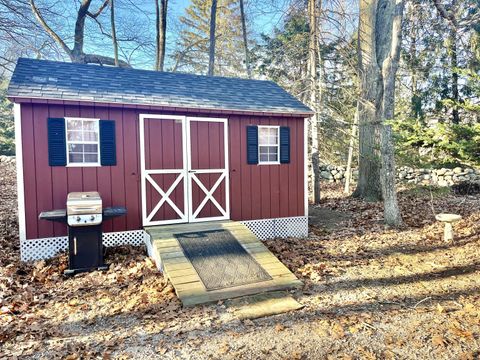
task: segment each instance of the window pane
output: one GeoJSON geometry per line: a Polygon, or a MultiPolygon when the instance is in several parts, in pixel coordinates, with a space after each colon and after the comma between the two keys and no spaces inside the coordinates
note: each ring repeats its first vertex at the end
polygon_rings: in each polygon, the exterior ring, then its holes
{"type": "Polygon", "coordinates": [[[83,133],[84,137],[83,140],[86,141],[97,141],[98,137],[98,134],[96,132],[86,131],[83,133]]]}
{"type": "Polygon", "coordinates": [[[67,120],[67,132],[68,150],[69,162],[74,163],[98,163],[99,157],[99,143],[98,145],[99,138],[98,121],[92,120],[75,119],[75,120],[67,120]]]}
{"type": "Polygon", "coordinates": [[[68,141],[82,141],[82,132],[80,131],[68,131],[67,136],[68,141]]]}
{"type": "Polygon", "coordinates": [[[278,161],[277,156],[277,154],[269,154],[269,161],[273,162],[277,162],[278,161]]]}
{"type": "Polygon", "coordinates": [[[266,144],[271,145],[276,145],[277,143],[277,138],[275,137],[269,136],[268,139],[268,143],[266,144]]]}
{"type": "Polygon", "coordinates": [[[86,154],[84,155],[85,159],[85,162],[88,163],[97,163],[98,161],[98,154],[86,154]]]}
{"type": "Polygon", "coordinates": [[[266,154],[260,154],[260,156],[259,161],[262,162],[267,162],[268,160],[268,155],[266,154]]]}
{"type": "Polygon", "coordinates": [[[278,149],[276,146],[270,146],[268,147],[268,151],[271,155],[272,153],[276,154],[278,149]]]}
{"type": "Polygon", "coordinates": [[[82,163],[83,161],[83,154],[75,153],[69,153],[69,162],[74,163],[82,163]]]}
{"type": "Polygon", "coordinates": [[[84,146],[85,145],[81,144],[70,143],[69,146],[69,152],[71,152],[82,153],[84,150],[84,146]]]}
{"type": "Polygon", "coordinates": [[[267,128],[259,128],[259,144],[267,144],[268,142],[268,133],[269,129],[267,128]]]}
{"type": "Polygon", "coordinates": [[[83,147],[85,152],[93,153],[97,153],[98,151],[98,145],[96,144],[84,144],[83,147]]]}
{"type": "Polygon", "coordinates": [[[96,131],[96,121],[83,121],[83,130],[96,131]]]}
{"type": "Polygon", "coordinates": [[[81,130],[82,128],[82,121],[80,120],[68,120],[67,123],[67,129],[70,130],[81,130]]]}

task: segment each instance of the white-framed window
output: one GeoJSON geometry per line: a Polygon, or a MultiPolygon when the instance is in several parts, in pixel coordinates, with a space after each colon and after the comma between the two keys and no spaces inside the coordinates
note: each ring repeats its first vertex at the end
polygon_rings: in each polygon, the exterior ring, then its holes
{"type": "Polygon", "coordinates": [[[258,126],[258,142],[259,164],[279,164],[279,126],[258,126]]]}
{"type": "Polygon", "coordinates": [[[67,157],[67,166],[100,166],[99,125],[99,119],[77,118],[65,118],[66,124],[66,135],[67,157]]]}

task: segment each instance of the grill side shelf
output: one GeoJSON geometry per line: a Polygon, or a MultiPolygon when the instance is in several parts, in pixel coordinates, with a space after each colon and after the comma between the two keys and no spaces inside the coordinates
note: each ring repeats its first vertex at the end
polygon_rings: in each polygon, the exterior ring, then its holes
{"type": "MultiPolygon", "coordinates": [[[[56,210],[46,211],[39,213],[39,219],[64,223],[67,223],[67,216],[66,209],[58,209],[56,210]]],[[[127,214],[127,209],[124,207],[108,207],[103,209],[103,217],[106,219],[110,219],[116,217],[123,216],[127,214]]]]}
{"type": "Polygon", "coordinates": [[[127,214],[127,209],[124,207],[107,207],[103,209],[103,217],[106,219],[108,219],[116,217],[123,216],[127,214]]]}
{"type": "Polygon", "coordinates": [[[58,222],[67,223],[67,218],[66,209],[59,209],[57,210],[45,211],[40,213],[39,215],[39,219],[58,222]]]}

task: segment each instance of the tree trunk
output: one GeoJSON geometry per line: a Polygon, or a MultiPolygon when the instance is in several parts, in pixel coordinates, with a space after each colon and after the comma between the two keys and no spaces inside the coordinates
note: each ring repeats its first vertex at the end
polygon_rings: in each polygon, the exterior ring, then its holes
{"type": "Polygon", "coordinates": [[[395,179],[396,181],[395,170],[395,163],[394,158],[395,158],[393,141],[391,127],[390,125],[383,125],[382,129],[381,140],[382,162],[382,188],[384,200],[384,220],[387,225],[392,226],[399,226],[402,224],[402,220],[397,200],[395,179]]]}
{"type": "Polygon", "coordinates": [[[117,64],[121,67],[132,67],[127,62],[110,57],[97,54],[86,54],[83,49],[84,41],[84,33],[86,16],[94,18],[98,17],[108,4],[109,0],[105,0],[95,14],[88,11],[92,0],[83,0],[81,3],[77,13],[77,17],[75,25],[74,42],[73,50],[69,48],[59,34],[54,31],[43,17],[36,5],[34,0],[29,0],[30,6],[34,15],[38,22],[46,32],[62,49],[70,58],[72,62],[83,63],[93,63],[103,65],[113,65],[117,64]]]}
{"type": "Polygon", "coordinates": [[[411,6],[414,8],[410,12],[410,17],[408,21],[411,25],[411,45],[409,50],[410,56],[414,59],[409,67],[411,79],[411,100],[410,102],[411,116],[416,119],[420,119],[422,115],[422,101],[419,95],[418,90],[418,83],[417,66],[416,60],[418,56],[417,51],[417,47],[418,25],[419,27],[418,21],[416,18],[416,12],[418,8],[418,3],[414,2],[411,6]]]}
{"type": "Polygon", "coordinates": [[[360,5],[358,47],[358,59],[360,79],[360,88],[358,105],[359,127],[359,175],[356,189],[353,196],[362,198],[368,201],[377,201],[381,200],[382,196],[380,177],[379,126],[378,110],[381,106],[382,88],[381,70],[377,62],[376,25],[377,21],[377,12],[378,0],[360,0],[360,5]]]}
{"type": "Polygon", "coordinates": [[[359,123],[359,180],[354,194],[370,201],[377,201],[383,197],[385,222],[389,225],[396,226],[402,223],[396,195],[395,182],[394,146],[390,126],[386,122],[393,120],[394,112],[395,78],[399,61],[401,41],[401,28],[403,13],[404,0],[360,0],[359,31],[359,72],[361,76],[360,93],[358,105],[359,123]]]}
{"type": "Polygon", "coordinates": [[[450,60],[451,64],[450,65],[452,73],[452,97],[453,103],[452,116],[452,120],[453,124],[460,124],[459,108],[458,104],[459,100],[459,88],[458,84],[459,80],[458,68],[457,43],[457,29],[452,26],[450,30],[449,49],[450,60]]]}
{"type": "Polygon", "coordinates": [[[167,13],[168,9],[168,0],[155,0],[156,14],[156,59],[155,70],[160,71],[164,71],[165,54],[166,44],[167,13]]]}
{"type": "Polygon", "coordinates": [[[351,130],[351,134],[349,144],[349,148],[347,162],[345,177],[345,182],[344,191],[345,195],[350,193],[350,185],[352,177],[352,167],[354,148],[355,143],[355,139],[357,135],[358,119],[359,116],[358,111],[358,103],[357,108],[351,130]]]}
{"type": "Polygon", "coordinates": [[[216,31],[216,20],[217,4],[217,0],[212,0],[211,8],[210,25],[210,33],[209,56],[208,76],[212,76],[214,75],[215,57],[215,53],[216,31]]]}
{"type": "Polygon", "coordinates": [[[115,7],[114,9],[115,0],[110,0],[111,10],[110,14],[111,26],[112,39],[114,54],[114,62],[115,66],[119,66],[118,47],[118,43],[116,35],[115,16],[115,7]]]}
{"type": "Polygon", "coordinates": [[[250,65],[249,51],[248,46],[248,42],[246,24],[245,14],[244,7],[244,2],[243,0],[239,0],[240,4],[241,21],[242,25],[243,41],[244,45],[245,57],[245,62],[246,70],[248,78],[252,77],[250,65]]]}
{"type": "Polygon", "coordinates": [[[310,32],[309,39],[309,61],[310,103],[315,113],[310,120],[311,152],[311,164],[312,168],[311,179],[313,193],[312,202],[317,205],[320,201],[320,164],[318,138],[318,112],[317,107],[318,103],[317,82],[317,63],[316,59],[317,39],[317,27],[316,4],[316,0],[308,0],[308,11],[310,32]]]}
{"type": "MultiPolygon", "coordinates": [[[[399,64],[401,44],[401,37],[404,0],[388,0],[392,5],[393,17],[391,27],[391,39],[388,44],[388,54],[383,61],[382,66],[383,88],[383,98],[382,102],[383,114],[383,123],[392,121],[394,117],[395,101],[395,79],[399,64]]],[[[402,220],[396,194],[396,186],[395,159],[394,146],[391,128],[390,124],[384,124],[382,128],[381,141],[382,167],[381,177],[382,181],[382,192],[384,200],[384,219],[386,224],[392,226],[398,226],[402,224],[402,220]]]]}
{"type": "Polygon", "coordinates": [[[75,58],[79,62],[83,61],[82,60],[84,41],[84,37],[85,21],[91,4],[91,0],[83,0],[80,5],[79,9],[77,13],[77,16],[75,24],[74,37],[74,45],[72,50],[72,54],[74,58],[72,60],[73,62],[75,58]]]}
{"type": "Polygon", "coordinates": [[[381,96],[382,81],[379,75],[379,70],[373,66],[361,75],[361,84],[360,99],[358,104],[359,140],[359,172],[357,186],[354,192],[353,196],[362,198],[368,201],[380,201],[382,198],[380,176],[379,122],[376,109],[381,105],[377,104],[381,96]]]}

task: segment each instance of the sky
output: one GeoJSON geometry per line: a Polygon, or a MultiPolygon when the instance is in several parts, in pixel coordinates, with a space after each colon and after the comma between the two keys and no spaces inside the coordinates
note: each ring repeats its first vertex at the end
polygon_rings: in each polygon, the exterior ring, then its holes
{"type": "MultiPolygon", "coordinates": [[[[276,27],[280,26],[282,21],[283,11],[291,0],[244,0],[245,4],[249,29],[253,37],[258,38],[260,34],[264,33],[269,34],[276,27]]],[[[168,5],[167,34],[167,54],[166,63],[167,69],[171,60],[167,57],[175,50],[177,32],[176,31],[179,21],[178,19],[185,14],[185,10],[190,4],[191,0],[169,0],[168,5]]],[[[146,13],[148,13],[152,23],[155,18],[154,8],[151,1],[135,1],[135,5],[146,13]]],[[[137,61],[136,67],[149,67],[152,60],[146,58],[144,62],[141,56],[137,61]]],[[[135,0],[122,0],[126,2],[132,2],[135,0]]]]}

